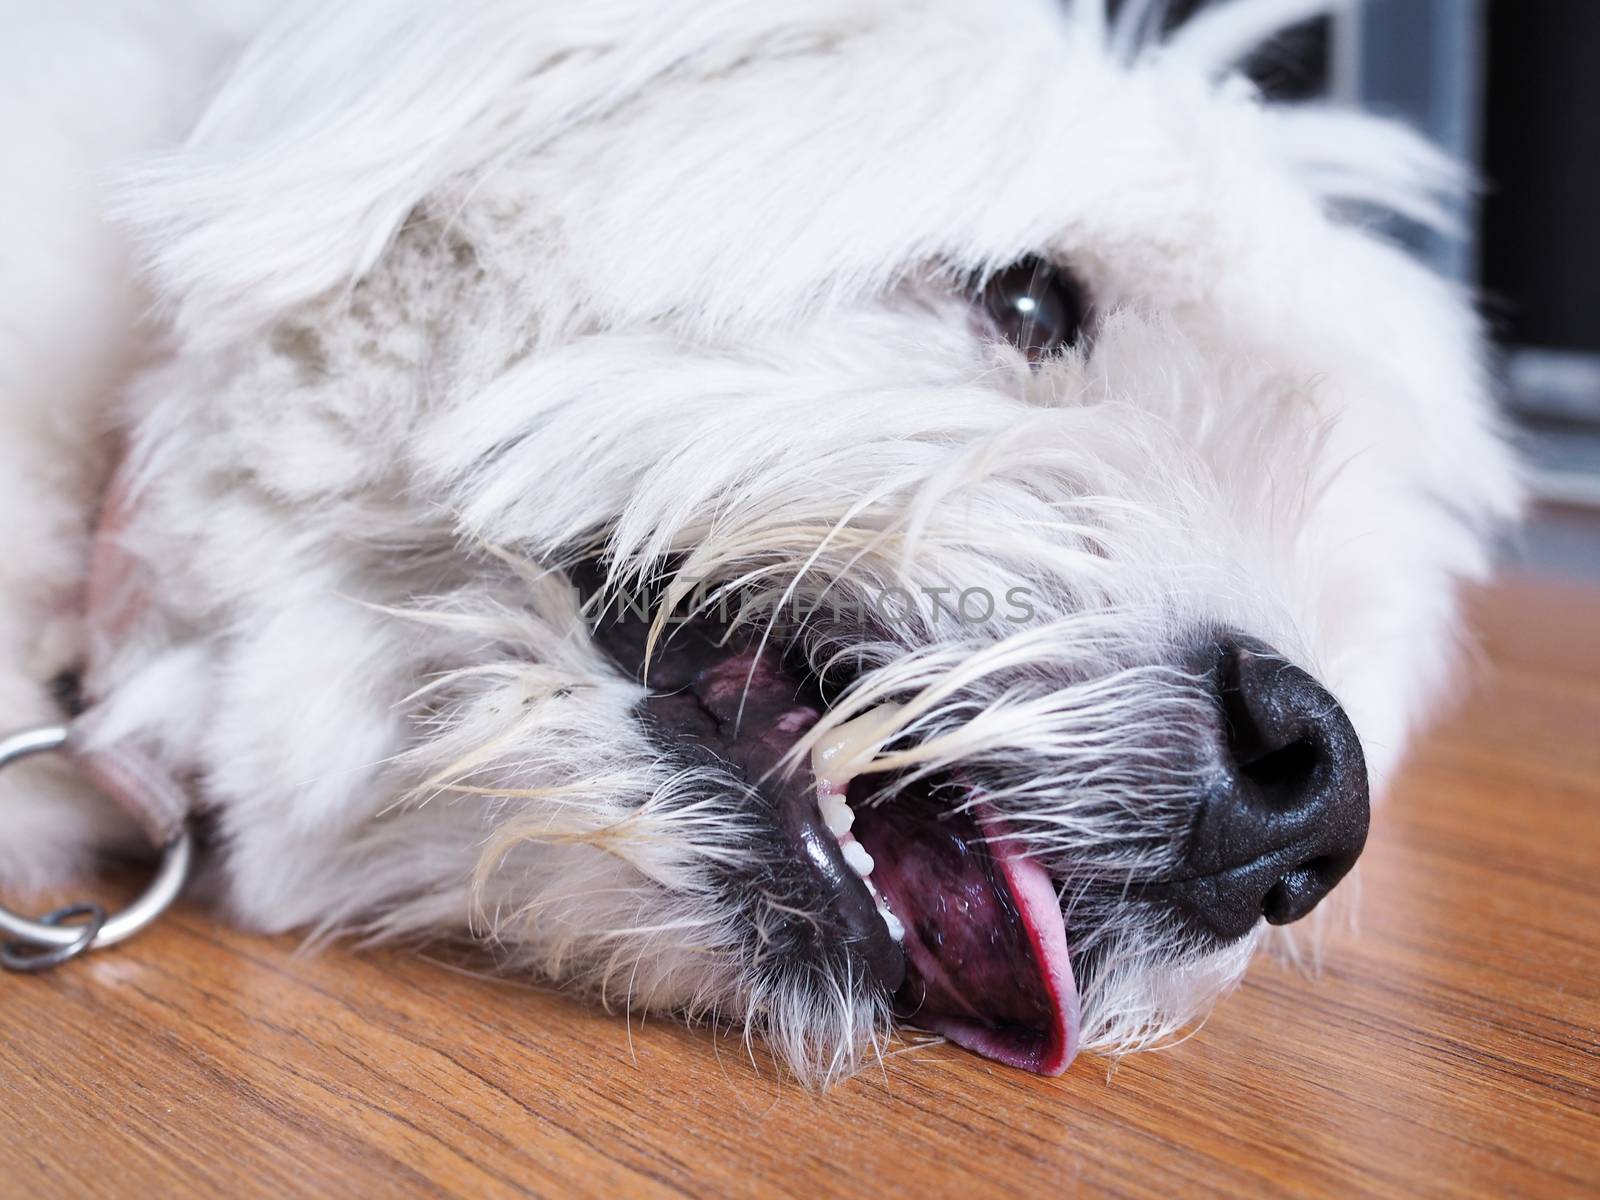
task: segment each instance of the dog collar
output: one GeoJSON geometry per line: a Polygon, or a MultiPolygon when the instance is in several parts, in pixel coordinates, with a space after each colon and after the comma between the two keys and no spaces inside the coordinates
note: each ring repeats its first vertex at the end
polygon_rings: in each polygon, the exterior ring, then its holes
{"type": "MultiPolygon", "coordinates": [[[[161,855],[159,870],[141,896],[120,912],[109,914],[97,903],[70,904],[32,920],[0,906],[0,932],[12,939],[0,945],[0,968],[31,973],[51,968],[88,951],[113,945],[139,932],[159,916],[181,892],[191,872],[195,843],[190,825],[191,795],[165,767],[132,738],[107,740],[97,727],[99,710],[93,698],[68,724],[43,726],[0,738],[0,769],[29,756],[52,752],[68,754],[100,791],[131,815],[161,855]]],[[[119,642],[144,603],[135,568],[120,540],[132,503],[125,471],[119,471],[107,493],[93,536],[85,601],[88,655],[84,677],[92,679],[95,660],[119,642]]]]}

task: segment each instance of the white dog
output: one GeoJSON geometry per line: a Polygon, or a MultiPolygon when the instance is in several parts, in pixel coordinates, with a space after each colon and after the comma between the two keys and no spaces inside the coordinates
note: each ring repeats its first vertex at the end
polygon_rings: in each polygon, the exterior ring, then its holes
{"type": "MultiPolygon", "coordinates": [[[[1141,2],[1108,19],[1100,0],[356,0],[292,5],[251,36],[251,4],[9,5],[0,363],[0,729],[86,707],[73,732],[82,762],[160,838],[190,808],[209,833],[211,875],[226,914],[255,929],[483,939],[506,969],[567,983],[611,1003],[744,1023],[807,1082],[832,1081],[883,1046],[896,1016],[1008,1063],[1057,1072],[1078,1048],[1135,1049],[1192,1022],[1240,976],[1262,926],[1301,917],[1348,871],[1366,838],[1367,803],[1440,693],[1457,635],[1457,585],[1485,575],[1491,534],[1517,507],[1516,476],[1488,406],[1479,328],[1467,299],[1369,230],[1376,210],[1444,224],[1457,172],[1406,130],[1355,113],[1264,104],[1235,68],[1266,37],[1319,8],[1306,0],[1231,0],[1156,40],[1141,2]]],[[[133,821],[61,766],[0,777],[0,878],[19,888],[61,879],[140,836],[133,821]]]]}

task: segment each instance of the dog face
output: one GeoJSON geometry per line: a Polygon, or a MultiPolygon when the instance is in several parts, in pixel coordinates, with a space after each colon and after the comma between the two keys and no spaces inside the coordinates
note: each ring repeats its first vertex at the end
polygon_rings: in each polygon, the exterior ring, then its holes
{"type": "Polygon", "coordinates": [[[1511,472],[1486,410],[1476,323],[1461,298],[1358,222],[1374,207],[1434,220],[1450,169],[1400,129],[1343,113],[1264,106],[1231,65],[1307,5],[1246,0],[1210,11],[1158,45],[1106,21],[1097,4],[748,4],[360,6],[288,19],[243,61],[186,153],[147,177],[129,203],[174,316],[177,354],[138,387],[133,426],[142,488],[129,548],[162,570],[137,639],[107,655],[102,690],[131,697],[107,728],[159,742],[175,768],[199,774],[227,839],[227,894],[250,921],[395,933],[487,930],[507,962],[626,1003],[743,1021],[806,1079],[830,1080],[883,1042],[895,1013],[1008,1063],[1054,1072],[1081,1046],[1128,1050],[1180,1029],[1237,979],[1266,922],[1302,917],[1351,867],[1366,835],[1367,803],[1440,686],[1455,627],[1455,581],[1484,573],[1486,532],[1516,504],[1511,472]],[[183,696],[161,689],[187,663],[183,696]]]}

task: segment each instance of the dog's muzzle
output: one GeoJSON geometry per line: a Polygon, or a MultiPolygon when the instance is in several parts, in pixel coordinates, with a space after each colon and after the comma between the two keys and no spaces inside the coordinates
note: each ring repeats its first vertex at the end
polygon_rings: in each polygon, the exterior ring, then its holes
{"type": "MultiPolygon", "coordinates": [[[[1051,1075],[1065,1069],[1079,1046],[1080,998],[1059,880],[1029,840],[1026,811],[997,807],[995,780],[958,765],[900,778],[861,770],[862,751],[891,739],[899,704],[884,703],[824,729],[807,762],[792,752],[828,712],[834,692],[783,639],[697,615],[651,645],[649,620],[614,608],[594,621],[593,638],[619,667],[647,686],[638,716],[666,756],[717,779],[740,814],[747,842],[725,883],[760,916],[761,952],[799,964],[816,964],[838,949],[887,998],[898,1016],[998,1061],[1051,1075]]],[[[1242,938],[1263,918],[1281,924],[1307,913],[1353,865],[1367,831],[1367,781],[1362,753],[1351,723],[1324,687],[1261,642],[1226,633],[1208,639],[1178,670],[1207,718],[1148,730],[1167,761],[1192,762],[1167,864],[1160,875],[1116,883],[1122,902],[1168,910],[1197,944],[1242,938]]],[[[594,567],[575,573],[590,601],[604,601],[594,567]]],[[[1078,929],[1079,943],[1093,945],[1092,930],[1078,929]]]]}

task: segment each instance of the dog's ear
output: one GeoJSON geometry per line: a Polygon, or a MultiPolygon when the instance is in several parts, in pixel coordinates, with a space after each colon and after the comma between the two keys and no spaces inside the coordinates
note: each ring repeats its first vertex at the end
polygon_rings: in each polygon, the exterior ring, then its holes
{"type": "Polygon", "coordinates": [[[180,336],[190,343],[227,341],[312,296],[347,285],[371,268],[411,210],[438,186],[488,169],[507,147],[534,145],[619,104],[654,79],[685,65],[716,67],[715,59],[801,46],[875,15],[881,3],[831,0],[791,15],[784,6],[716,0],[691,7],[648,0],[597,0],[593,3],[530,4],[523,0],[304,0],[286,7],[240,56],[182,150],[141,169],[126,181],[117,214],[134,232],[153,283],[180,336]]]}

